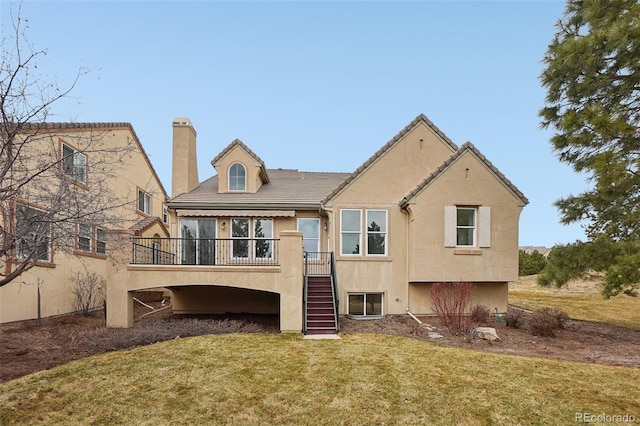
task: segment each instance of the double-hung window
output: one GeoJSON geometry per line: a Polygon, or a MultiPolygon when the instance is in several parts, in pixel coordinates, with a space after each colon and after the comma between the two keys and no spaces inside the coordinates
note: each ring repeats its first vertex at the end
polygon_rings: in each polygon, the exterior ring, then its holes
{"type": "Polygon", "coordinates": [[[107,235],[106,230],[86,224],[78,224],[77,231],[77,249],[81,252],[95,254],[104,256],[106,255],[107,235]]]}
{"type": "Polygon", "coordinates": [[[22,259],[30,257],[36,261],[51,262],[51,215],[45,211],[26,205],[17,203],[15,211],[16,215],[16,243],[17,257],[22,259]]]}
{"type": "Polygon", "coordinates": [[[137,210],[146,214],[151,215],[151,196],[143,190],[139,188],[138,190],[137,205],[137,210]]]}
{"type": "Polygon", "coordinates": [[[107,238],[107,234],[105,229],[97,228],[96,231],[96,249],[95,247],[96,254],[102,255],[106,255],[107,238]]]}
{"type": "Polygon", "coordinates": [[[367,220],[367,255],[387,255],[387,210],[366,210],[367,220]]]}
{"type": "Polygon", "coordinates": [[[87,178],[87,160],[86,155],[78,151],[72,147],[62,142],[62,171],[65,175],[82,184],[86,184],[87,178]]]}
{"type": "Polygon", "coordinates": [[[458,207],[456,213],[456,246],[475,246],[476,224],[476,208],[458,207]]]}
{"type": "Polygon", "coordinates": [[[359,255],[361,252],[360,248],[361,246],[361,217],[362,215],[361,210],[349,209],[343,209],[341,212],[341,218],[340,222],[341,226],[341,255],[359,255]]]}
{"type": "Polygon", "coordinates": [[[444,237],[445,247],[459,247],[464,249],[471,248],[487,248],[491,247],[491,206],[445,206],[445,222],[444,237]]]}
{"type": "Polygon", "coordinates": [[[78,250],[91,253],[93,249],[92,244],[92,238],[93,234],[91,226],[86,224],[78,224],[78,250]]]}
{"type": "Polygon", "coordinates": [[[385,210],[380,210],[368,209],[364,211],[365,215],[365,227],[362,223],[363,211],[359,209],[343,209],[341,212],[341,255],[353,255],[382,256],[387,255],[387,234],[388,212],[385,210]],[[364,232],[365,238],[366,248],[362,251],[362,236],[364,232]]]}

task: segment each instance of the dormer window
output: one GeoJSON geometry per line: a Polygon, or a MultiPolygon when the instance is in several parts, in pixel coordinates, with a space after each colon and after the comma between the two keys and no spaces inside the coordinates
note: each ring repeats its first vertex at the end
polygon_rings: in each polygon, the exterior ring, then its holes
{"type": "Polygon", "coordinates": [[[240,163],[235,163],[230,166],[229,172],[229,181],[228,179],[229,186],[229,191],[246,191],[246,170],[244,166],[240,163]]]}

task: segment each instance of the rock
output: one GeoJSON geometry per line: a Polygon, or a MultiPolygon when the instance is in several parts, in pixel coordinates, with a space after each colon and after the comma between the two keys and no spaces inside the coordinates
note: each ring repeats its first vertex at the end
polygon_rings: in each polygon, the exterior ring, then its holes
{"type": "Polygon", "coordinates": [[[471,329],[470,334],[470,338],[476,338],[491,341],[501,341],[501,338],[497,334],[495,328],[489,327],[476,327],[471,329]]]}

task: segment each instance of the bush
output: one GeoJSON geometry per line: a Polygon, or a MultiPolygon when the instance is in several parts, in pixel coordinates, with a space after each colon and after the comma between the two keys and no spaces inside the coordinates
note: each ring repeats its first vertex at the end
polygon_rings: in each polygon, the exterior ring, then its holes
{"type": "Polygon", "coordinates": [[[102,277],[95,273],[84,273],[78,272],[70,277],[72,285],[71,291],[75,298],[73,302],[75,310],[86,316],[93,310],[103,306],[106,296],[106,280],[102,277]]]}
{"type": "Polygon", "coordinates": [[[522,310],[509,307],[507,312],[505,316],[505,322],[506,326],[517,329],[519,329],[523,327],[525,323],[525,312],[522,310]]]}
{"type": "Polygon", "coordinates": [[[475,305],[472,309],[470,314],[471,318],[471,323],[475,324],[486,325],[491,322],[491,314],[490,309],[483,305],[475,305]]]}
{"type": "Polygon", "coordinates": [[[449,330],[453,335],[464,335],[468,333],[471,328],[471,317],[467,312],[467,308],[474,285],[468,282],[454,282],[452,283],[434,283],[430,293],[432,304],[432,308],[438,317],[441,324],[449,330]]]}
{"type": "Polygon", "coordinates": [[[555,330],[564,328],[565,323],[569,318],[567,314],[554,308],[542,308],[533,313],[528,320],[528,325],[529,329],[533,335],[551,337],[555,337],[555,330]]]}
{"type": "Polygon", "coordinates": [[[569,316],[564,312],[555,308],[549,307],[545,307],[537,310],[542,314],[550,317],[554,319],[556,323],[556,328],[560,329],[564,329],[566,323],[569,319],[569,316]]]}

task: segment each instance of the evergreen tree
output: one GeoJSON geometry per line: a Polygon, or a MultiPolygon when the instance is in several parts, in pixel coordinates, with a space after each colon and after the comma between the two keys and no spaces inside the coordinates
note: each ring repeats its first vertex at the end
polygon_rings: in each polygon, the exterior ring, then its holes
{"type": "Polygon", "coordinates": [[[561,198],[555,204],[560,211],[562,224],[582,223],[589,242],[556,247],[540,282],[561,286],[570,278],[581,276],[591,270],[606,271],[604,295],[608,297],[622,292],[631,294],[637,285],[640,266],[640,3],[636,0],[569,0],[563,17],[557,24],[557,31],[544,57],[545,69],[541,76],[542,85],[547,89],[546,105],[540,112],[543,127],[553,127],[555,131],[551,143],[560,160],[572,166],[575,171],[587,174],[592,185],[586,192],[561,198]],[[570,271],[560,271],[560,265],[571,266],[570,271]]]}

